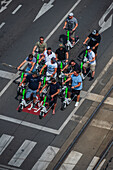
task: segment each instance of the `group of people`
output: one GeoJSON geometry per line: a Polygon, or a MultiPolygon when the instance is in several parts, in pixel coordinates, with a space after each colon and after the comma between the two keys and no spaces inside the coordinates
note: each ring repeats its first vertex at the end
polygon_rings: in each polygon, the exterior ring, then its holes
{"type": "MultiPolygon", "coordinates": [[[[77,99],[75,105],[76,106],[80,105],[79,104],[80,96],[80,92],[82,88],[82,84],[81,69],[79,64],[73,60],[72,59],[69,63],[69,54],[65,47],[62,43],[60,43],[58,48],[54,53],[50,47],[47,48],[47,43],[43,41],[45,40],[43,36],[41,36],[40,39],[35,45],[31,54],[18,66],[18,71],[27,61],[27,66],[25,74],[23,79],[19,86],[20,86],[24,83],[28,82],[28,89],[26,95],[26,102],[29,102],[31,94],[33,94],[33,107],[37,106],[36,105],[36,97],[37,93],[41,94],[46,87],[49,86],[49,96],[48,100],[53,102],[54,103],[53,110],[52,114],[55,114],[55,110],[57,101],[57,97],[60,92],[60,87],[61,87],[58,82],[59,76],[60,73],[63,72],[67,78],[62,82],[62,86],[68,83],[68,84],[72,85],[71,86],[68,93],[68,97],[71,101],[72,96],[77,95],[77,99]],[[41,76],[41,75],[45,75],[46,77],[46,82],[44,86],[42,85],[41,76]],[[43,63],[41,68],[40,69],[40,70],[37,69],[40,64],[43,63]],[[51,83],[48,83],[49,80],[51,80],[51,83]]],[[[96,62],[97,52],[98,47],[101,39],[100,35],[97,30],[94,30],[85,40],[82,44],[86,44],[88,42],[87,50],[86,48],[87,54],[86,59],[83,66],[83,74],[86,74],[87,68],[89,65],[92,72],[92,74],[90,80],[94,79],[96,62]]],[[[76,18],[74,17],[72,12],[71,12],[65,22],[63,29],[68,28],[72,31],[70,37],[73,44],[74,45],[76,40],[75,39],[75,31],[78,26],[78,23],[76,18]]]]}

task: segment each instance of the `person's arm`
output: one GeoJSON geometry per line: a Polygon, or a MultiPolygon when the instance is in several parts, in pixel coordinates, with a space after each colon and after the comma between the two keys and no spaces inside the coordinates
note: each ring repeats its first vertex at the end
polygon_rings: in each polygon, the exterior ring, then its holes
{"type": "Polygon", "coordinates": [[[30,73],[31,73],[34,67],[35,63],[33,62],[32,62],[32,66],[30,70],[30,71],[27,72],[30,73]]]}
{"type": "Polygon", "coordinates": [[[75,31],[78,26],[78,23],[76,23],[76,24],[72,31],[75,31]]]}
{"type": "Polygon", "coordinates": [[[69,77],[66,81],[62,83],[63,85],[67,82],[71,80],[71,77],[69,77]]]}
{"type": "Polygon", "coordinates": [[[55,68],[55,70],[53,74],[50,76],[53,77],[57,71],[57,68],[55,68]]]}
{"type": "Polygon", "coordinates": [[[17,70],[18,70],[28,61],[25,60],[18,66],[17,70]]]}
{"type": "Polygon", "coordinates": [[[57,89],[57,92],[52,95],[51,94],[51,98],[52,98],[58,94],[59,92],[60,94],[60,89],[57,89]]]}
{"type": "Polygon", "coordinates": [[[91,48],[94,49],[100,44],[98,42],[96,45],[91,48]]]}
{"type": "Polygon", "coordinates": [[[79,87],[80,87],[81,83],[80,81],[78,84],[78,85],[70,87],[73,89],[79,87]]]}
{"type": "Polygon", "coordinates": [[[44,60],[45,55],[43,54],[41,58],[40,58],[38,63],[40,63],[43,58],[44,60]]]}
{"type": "Polygon", "coordinates": [[[67,21],[65,21],[63,29],[65,29],[67,24],[67,21]]]}
{"type": "Polygon", "coordinates": [[[48,85],[46,82],[45,87],[44,85],[40,92],[41,94],[42,92],[48,85]]]}
{"type": "Polygon", "coordinates": [[[86,43],[89,39],[89,37],[87,37],[83,43],[83,44],[87,44],[86,43]]]}
{"type": "Polygon", "coordinates": [[[67,65],[60,71],[64,72],[63,71],[68,68],[69,65],[67,65]]]}
{"type": "Polygon", "coordinates": [[[37,47],[36,44],[33,49],[32,53],[33,55],[37,47]]]}
{"type": "Polygon", "coordinates": [[[45,64],[41,69],[39,73],[41,76],[43,69],[44,69],[48,66],[45,64]]]}
{"type": "Polygon", "coordinates": [[[38,92],[41,86],[41,82],[39,82],[39,85],[37,91],[38,92]]]}
{"type": "Polygon", "coordinates": [[[69,54],[70,53],[66,52],[66,62],[68,62],[69,54]]]}

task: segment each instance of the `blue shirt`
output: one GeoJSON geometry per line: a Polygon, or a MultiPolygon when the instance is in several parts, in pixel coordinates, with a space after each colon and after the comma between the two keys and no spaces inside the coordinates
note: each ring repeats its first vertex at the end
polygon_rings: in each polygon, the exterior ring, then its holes
{"type": "Polygon", "coordinates": [[[81,90],[82,88],[82,83],[82,79],[80,75],[76,76],[73,74],[72,76],[71,74],[72,82],[72,87],[78,85],[78,83],[81,83],[81,85],[78,87],[74,88],[74,90],[81,90]]]}
{"type": "Polygon", "coordinates": [[[29,62],[27,67],[31,68],[32,67],[32,63],[36,63],[36,58],[34,56],[32,60],[31,59],[30,61],[28,56],[25,60],[29,62]]]}

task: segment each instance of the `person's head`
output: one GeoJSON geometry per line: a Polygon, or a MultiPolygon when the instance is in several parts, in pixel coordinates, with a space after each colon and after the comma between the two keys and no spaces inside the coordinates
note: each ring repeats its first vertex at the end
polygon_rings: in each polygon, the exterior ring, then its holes
{"type": "Polygon", "coordinates": [[[37,77],[38,76],[37,71],[34,71],[32,74],[33,77],[37,77]]]}
{"type": "Polygon", "coordinates": [[[47,49],[47,53],[50,54],[51,54],[51,47],[48,47],[47,49]]]}
{"type": "Polygon", "coordinates": [[[40,38],[40,43],[42,44],[44,41],[44,37],[42,35],[40,38]]]}
{"type": "Polygon", "coordinates": [[[94,30],[93,29],[92,34],[97,36],[98,34],[98,30],[94,30]]]}
{"type": "Polygon", "coordinates": [[[51,63],[53,64],[57,61],[56,60],[53,56],[51,59],[51,63]]]}
{"type": "Polygon", "coordinates": [[[87,46],[87,51],[90,52],[91,52],[91,47],[89,46],[87,46]]]}
{"type": "Polygon", "coordinates": [[[78,76],[79,72],[78,70],[74,70],[74,75],[77,76],[78,76]]]}
{"type": "Polygon", "coordinates": [[[61,51],[64,47],[62,43],[59,44],[59,48],[61,51]]]}
{"type": "Polygon", "coordinates": [[[68,17],[70,18],[68,19],[72,19],[74,14],[72,12],[70,13],[69,13],[68,17]]]}
{"type": "Polygon", "coordinates": [[[31,54],[29,54],[28,59],[31,61],[33,59],[33,55],[31,54]]]}
{"type": "Polygon", "coordinates": [[[74,66],[76,64],[75,60],[71,60],[70,63],[71,66],[74,66]]]}
{"type": "Polygon", "coordinates": [[[52,84],[55,84],[56,83],[56,79],[54,78],[52,78],[51,81],[52,84]]]}

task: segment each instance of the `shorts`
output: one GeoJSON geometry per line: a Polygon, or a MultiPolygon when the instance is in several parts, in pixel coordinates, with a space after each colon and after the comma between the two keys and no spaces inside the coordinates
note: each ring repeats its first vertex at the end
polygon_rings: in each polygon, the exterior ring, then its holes
{"type": "Polygon", "coordinates": [[[80,90],[76,90],[72,89],[72,94],[75,95],[76,93],[77,96],[80,95],[80,90]]]}
{"type": "Polygon", "coordinates": [[[36,94],[37,90],[28,89],[26,95],[26,99],[30,98],[31,96],[32,93],[34,98],[36,97],[36,94]]]}
{"type": "Polygon", "coordinates": [[[87,66],[90,66],[90,70],[93,71],[95,71],[96,62],[95,64],[84,63],[84,67],[87,68],[89,67],[87,66]]]}
{"type": "Polygon", "coordinates": [[[47,99],[47,102],[48,100],[50,107],[53,103],[56,104],[57,102],[57,94],[53,99],[52,101],[51,98],[51,94],[50,94],[47,99]]]}
{"type": "MultiPolygon", "coordinates": [[[[27,67],[25,71],[27,72],[30,71],[31,68],[29,67],[27,67]]],[[[35,66],[32,71],[31,74],[32,72],[36,71],[36,66],[35,66]]],[[[30,73],[25,73],[25,75],[29,75],[30,73]]]]}
{"type": "Polygon", "coordinates": [[[70,32],[70,37],[75,38],[75,32],[74,30],[71,34],[70,32]]]}

